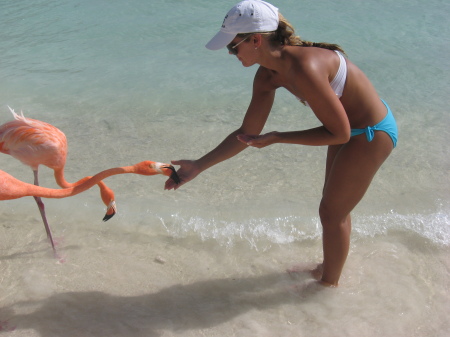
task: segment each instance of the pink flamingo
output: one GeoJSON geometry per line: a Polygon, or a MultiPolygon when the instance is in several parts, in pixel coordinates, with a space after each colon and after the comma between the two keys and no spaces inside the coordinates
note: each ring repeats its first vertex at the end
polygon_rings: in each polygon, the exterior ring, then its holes
{"type": "MultiPolygon", "coordinates": [[[[47,123],[33,119],[25,118],[21,112],[21,117],[17,114],[8,106],[15,119],[0,126],[0,152],[9,154],[31,168],[34,174],[34,184],[39,186],[38,177],[38,169],[39,165],[44,165],[54,170],[54,176],[57,184],[63,188],[68,188],[77,186],[88,180],[91,177],[86,177],[74,183],[67,182],[64,177],[64,170],[67,154],[67,141],[64,133],[57,128],[47,123]]],[[[116,212],[116,207],[114,197],[114,192],[101,181],[98,182],[102,200],[107,207],[106,214],[102,221],[108,221],[116,212]]],[[[53,248],[55,248],[49,225],[46,218],[44,204],[39,196],[34,196],[42,217],[47,234],[53,248]]]]}
{"type": "Polygon", "coordinates": [[[112,175],[132,173],[147,176],[159,174],[171,177],[178,185],[180,180],[173,166],[168,164],[150,161],[144,161],[134,165],[107,169],[87,179],[80,184],[69,188],[61,189],[55,189],[47,188],[23,182],[17,179],[5,172],[0,170],[0,200],[8,200],[21,198],[26,196],[30,196],[46,198],[63,198],[73,196],[82,192],[97,184],[102,180],[112,175]]]}

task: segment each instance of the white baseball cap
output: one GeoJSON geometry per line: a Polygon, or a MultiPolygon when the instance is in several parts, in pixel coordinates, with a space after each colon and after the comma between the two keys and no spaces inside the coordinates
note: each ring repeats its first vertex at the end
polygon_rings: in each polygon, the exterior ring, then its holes
{"type": "Polygon", "coordinates": [[[227,14],[224,19],[222,26],[219,32],[206,44],[206,48],[213,50],[217,50],[223,48],[227,45],[240,33],[246,33],[269,32],[277,30],[279,21],[278,12],[278,8],[264,1],[258,0],[244,0],[235,5],[227,14]]]}

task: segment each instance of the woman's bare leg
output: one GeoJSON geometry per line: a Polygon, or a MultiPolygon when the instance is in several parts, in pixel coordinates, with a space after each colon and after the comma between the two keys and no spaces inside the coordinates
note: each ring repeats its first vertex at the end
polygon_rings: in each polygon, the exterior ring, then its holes
{"type": "Polygon", "coordinates": [[[323,228],[323,252],[324,256],[321,281],[327,285],[337,286],[349,250],[351,226],[350,212],[357,205],[364,195],[378,169],[392,151],[393,145],[389,136],[383,132],[377,132],[372,142],[367,142],[364,135],[352,137],[348,143],[340,146],[330,146],[328,151],[326,177],[324,186],[323,195],[319,210],[320,217],[323,228]]]}

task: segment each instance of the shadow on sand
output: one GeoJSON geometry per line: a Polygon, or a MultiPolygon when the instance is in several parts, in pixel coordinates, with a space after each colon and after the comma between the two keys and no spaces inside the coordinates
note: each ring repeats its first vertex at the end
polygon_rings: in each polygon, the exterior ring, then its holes
{"type": "Polygon", "coordinates": [[[284,304],[304,302],[312,299],[322,287],[309,281],[306,273],[301,273],[294,278],[285,273],[273,273],[260,276],[215,279],[184,285],[177,285],[165,288],[155,293],[136,296],[116,296],[101,292],[70,292],[56,294],[41,300],[20,302],[8,307],[0,308],[0,335],[6,331],[29,329],[37,331],[41,336],[50,337],[95,337],[119,337],[159,336],[164,330],[179,331],[210,328],[226,322],[253,309],[262,310],[284,304]],[[15,311],[27,313],[15,315],[15,311]]]}

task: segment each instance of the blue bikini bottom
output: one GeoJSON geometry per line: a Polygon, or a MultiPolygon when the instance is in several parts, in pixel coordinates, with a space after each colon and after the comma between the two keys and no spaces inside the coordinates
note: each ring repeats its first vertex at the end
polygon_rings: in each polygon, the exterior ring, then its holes
{"type": "Polygon", "coordinates": [[[380,122],[373,126],[369,126],[365,128],[361,129],[351,129],[351,136],[359,135],[365,133],[368,141],[371,142],[374,137],[374,131],[378,131],[377,130],[386,132],[392,140],[395,149],[397,143],[398,133],[397,125],[394,117],[390,108],[386,102],[382,100],[383,104],[387,107],[387,114],[384,119],[380,122]]]}

